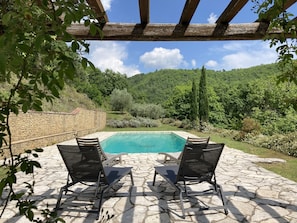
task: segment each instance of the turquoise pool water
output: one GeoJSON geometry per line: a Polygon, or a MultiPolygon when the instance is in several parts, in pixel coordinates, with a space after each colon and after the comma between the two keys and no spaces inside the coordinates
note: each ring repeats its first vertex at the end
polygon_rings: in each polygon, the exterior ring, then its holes
{"type": "Polygon", "coordinates": [[[102,141],[101,144],[105,152],[110,153],[148,153],[169,152],[180,152],[183,148],[186,141],[185,139],[173,133],[116,133],[116,134],[102,141]]]}

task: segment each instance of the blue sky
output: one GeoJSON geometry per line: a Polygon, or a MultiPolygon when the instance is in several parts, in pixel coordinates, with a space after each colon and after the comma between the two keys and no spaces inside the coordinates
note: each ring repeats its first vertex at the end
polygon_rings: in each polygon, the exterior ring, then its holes
{"type": "MultiPolygon", "coordinates": [[[[146,73],[161,69],[195,69],[204,66],[208,69],[217,70],[229,70],[239,68],[246,68],[258,65],[272,63],[276,62],[277,56],[275,49],[269,47],[269,42],[258,40],[256,41],[195,41],[161,42],[155,41],[151,42],[135,41],[88,41],[90,44],[90,54],[85,56],[93,62],[96,67],[103,71],[110,69],[125,74],[129,77],[141,73],[146,73]]],[[[102,4],[107,12],[110,22],[116,22],[139,23],[140,19],[139,17],[138,0],[102,0],[102,4]]],[[[178,23],[185,1],[179,0],[150,0],[150,23],[178,23]]],[[[230,1],[228,0],[201,0],[193,17],[191,23],[214,23],[218,17],[223,11],[230,1]]],[[[231,22],[236,23],[252,22],[257,19],[257,15],[252,11],[253,4],[250,0],[242,11],[231,22]]]]}

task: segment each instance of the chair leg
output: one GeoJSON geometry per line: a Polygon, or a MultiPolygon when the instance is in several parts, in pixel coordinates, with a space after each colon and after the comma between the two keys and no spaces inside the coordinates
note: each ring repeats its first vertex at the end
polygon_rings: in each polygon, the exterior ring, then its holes
{"type": "Polygon", "coordinates": [[[185,211],[183,203],[183,198],[182,193],[183,193],[181,189],[179,188],[178,187],[179,193],[180,202],[181,206],[182,214],[182,218],[185,218],[185,211]]]}
{"type": "Polygon", "coordinates": [[[134,185],[134,181],[132,173],[132,172],[131,170],[129,174],[131,179],[131,184],[134,185]]]}
{"type": "Polygon", "coordinates": [[[155,170],[153,181],[153,185],[152,183],[153,187],[155,185],[155,181],[157,173],[155,170]]]}
{"type": "Polygon", "coordinates": [[[98,213],[96,219],[97,221],[99,219],[100,215],[100,214],[102,203],[104,190],[105,189],[101,190],[99,204],[98,209],[98,213]]]}
{"type": "Polygon", "coordinates": [[[221,186],[219,185],[217,185],[219,195],[222,201],[224,209],[225,214],[227,215],[228,213],[228,209],[226,208],[225,197],[223,196],[223,192],[221,186]]]}
{"type": "Polygon", "coordinates": [[[63,191],[67,189],[64,187],[63,186],[60,190],[56,205],[54,209],[56,212],[60,207],[60,203],[63,195],[63,191]]]}

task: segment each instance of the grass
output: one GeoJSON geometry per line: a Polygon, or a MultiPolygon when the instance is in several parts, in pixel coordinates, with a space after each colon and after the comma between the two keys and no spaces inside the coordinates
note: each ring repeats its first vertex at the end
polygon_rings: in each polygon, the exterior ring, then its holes
{"type": "Polygon", "coordinates": [[[297,182],[297,171],[296,173],[297,165],[297,158],[290,156],[286,155],[282,153],[264,148],[254,146],[250,144],[241,142],[235,141],[230,138],[226,137],[223,137],[217,134],[207,133],[207,134],[194,131],[190,131],[191,133],[201,137],[210,136],[212,141],[225,143],[228,147],[240,150],[247,153],[256,155],[263,158],[279,158],[287,161],[284,163],[258,163],[258,165],[264,168],[280,175],[286,178],[294,181],[297,182]]]}
{"type": "Polygon", "coordinates": [[[230,138],[221,136],[216,133],[203,133],[196,131],[189,131],[172,126],[166,125],[162,125],[161,127],[151,128],[124,128],[118,129],[106,127],[103,131],[182,131],[186,131],[200,137],[204,137],[209,136],[211,137],[211,141],[225,143],[225,145],[231,148],[237,149],[247,153],[256,155],[263,158],[279,158],[287,161],[284,163],[258,163],[258,165],[262,167],[280,175],[286,178],[297,182],[297,171],[296,173],[297,165],[297,158],[293,157],[271,150],[264,148],[254,146],[250,144],[236,141],[230,138]]]}

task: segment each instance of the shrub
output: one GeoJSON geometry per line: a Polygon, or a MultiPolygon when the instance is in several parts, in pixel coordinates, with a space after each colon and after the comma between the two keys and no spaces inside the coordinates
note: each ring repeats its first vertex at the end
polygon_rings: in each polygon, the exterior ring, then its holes
{"type": "Polygon", "coordinates": [[[164,118],[160,121],[164,124],[171,125],[174,125],[175,120],[172,118],[164,118]]]}
{"type": "Polygon", "coordinates": [[[136,128],[141,127],[141,122],[139,120],[133,119],[131,121],[130,119],[129,126],[130,127],[136,128]]]}
{"type": "Polygon", "coordinates": [[[284,135],[280,135],[278,134],[271,137],[269,137],[269,139],[264,146],[266,146],[266,148],[272,149],[276,151],[281,152],[290,156],[292,156],[297,157],[297,133],[289,133],[291,134],[284,135]]]}
{"type": "Polygon", "coordinates": [[[241,131],[236,134],[233,139],[239,141],[246,141],[246,138],[249,138],[251,134],[252,135],[257,135],[260,131],[260,125],[257,120],[254,119],[249,117],[247,117],[242,120],[242,124],[241,131]]]}
{"type": "Polygon", "coordinates": [[[182,128],[182,121],[178,120],[175,120],[173,124],[175,126],[179,128],[182,128]]]}
{"type": "Polygon", "coordinates": [[[164,116],[165,112],[161,105],[151,104],[140,104],[134,103],[136,104],[133,104],[131,109],[130,112],[134,117],[143,117],[153,119],[158,119],[164,116]]]}
{"type": "Polygon", "coordinates": [[[287,135],[276,134],[272,136],[268,136],[260,134],[258,135],[246,134],[244,140],[242,141],[244,141],[255,146],[270,149],[291,156],[297,157],[297,133],[295,132],[296,133],[285,134],[287,135]]]}
{"type": "Polygon", "coordinates": [[[256,133],[260,132],[260,125],[255,119],[248,117],[247,117],[242,120],[242,126],[241,131],[245,133],[256,133]]]}
{"type": "Polygon", "coordinates": [[[143,127],[157,127],[161,124],[158,121],[146,118],[143,118],[139,117],[137,118],[132,118],[128,120],[129,119],[121,120],[109,120],[107,121],[107,125],[108,127],[117,128],[125,128],[130,127],[134,128],[143,127]]]}
{"type": "Polygon", "coordinates": [[[187,129],[192,129],[193,125],[193,121],[192,123],[189,119],[184,119],[183,121],[182,119],[181,125],[178,127],[182,128],[187,129]]]}

